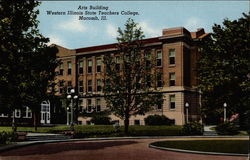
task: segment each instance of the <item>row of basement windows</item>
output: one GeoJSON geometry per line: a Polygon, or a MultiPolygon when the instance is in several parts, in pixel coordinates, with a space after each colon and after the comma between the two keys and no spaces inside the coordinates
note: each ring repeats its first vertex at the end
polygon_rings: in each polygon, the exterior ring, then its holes
{"type": "MultiPolygon", "coordinates": [[[[175,65],[175,59],[176,53],[175,49],[169,49],[169,65],[175,65]]],[[[159,49],[156,53],[156,66],[161,67],[162,65],[162,51],[160,50],[159,49]]],[[[98,73],[102,72],[102,66],[101,68],[102,62],[101,58],[98,58],[96,61],[96,72],[98,73]]],[[[87,63],[87,73],[90,74],[92,73],[93,66],[93,62],[92,60],[88,60],[87,63]]],[[[144,54],[147,59],[146,62],[146,66],[150,67],[151,61],[151,54],[152,53],[148,52],[144,54]]],[[[72,74],[72,65],[71,61],[68,61],[67,64],[67,74],[70,75],[72,74]]],[[[83,61],[79,61],[78,73],[81,74],[83,74],[84,71],[83,66],[83,61]]],[[[115,58],[116,66],[116,68],[119,72],[120,68],[120,58],[121,57],[117,56],[115,58]]],[[[64,70],[63,65],[62,63],[59,67],[59,75],[63,75],[64,70]]]]}
{"type": "MultiPolygon", "coordinates": [[[[175,72],[171,72],[170,74],[169,72],[169,86],[175,86],[176,77],[175,76],[175,72]]],[[[163,87],[163,78],[162,73],[158,73],[160,74],[157,74],[157,87],[163,87]]],[[[102,81],[101,79],[97,79],[96,82],[96,92],[101,92],[102,90],[102,81]]],[[[93,92],[93,82],[92,80],[88,80],[87,83],[87,92],[93,92]]],[[[83,93],[84,92],[83,81],[81,80],[77,83],[79,83],[78,88],[79,86],[78,91],[79,93],[83,93]]],[[[60,90],[59,91],[62,95],[63,91],[64,83],[65,82],[61,81],[59,83],[60,90]]],[[[69,94],[71,87],[72,89],[72,82],[70,81],[68,81],[67,87],[68,87],[67,91],[69,94]]],[[[149,75],[147,78],[147,84],[150,88],[151,86],[151,78],[149,75]]]]}
{"type": "MultiPolygon", "coordinates": [[[[32,111],[28,108],[30,107],[25,107],[25,109],[21,111],[21,109],[15,109],[14,116],[15,114],[15,118],[22,118],[20,117],[27,118],[32,118],[32,111]]],[[[8,115],[6,114],[0,114],[0,117],[8,117],[8,115]]],[[[12,114],[11,118],[13,116],[12,114]]]]}

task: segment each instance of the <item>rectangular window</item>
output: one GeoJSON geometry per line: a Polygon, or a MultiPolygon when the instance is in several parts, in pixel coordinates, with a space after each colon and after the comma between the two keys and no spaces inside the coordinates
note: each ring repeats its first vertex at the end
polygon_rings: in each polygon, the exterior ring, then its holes
{"type": "Polygon", "coordinates": [[[134,125],[140,125],[140,120],[134,120],[134,125]]]}
{"type": "Polygon", "coordinates": [[[147,69],[149,69],[151,66],[151,53],[150,52],[146,52],[145,55],[145,64],[147,69]]]}
{"type": "Polygon", "coordinates": [[[97,79],[96,82],[96,90],[97,92],[101,92],[102,90],[102,85],[101,87],[102,82],[101,84],[101,79],[97,79]]]}
{"type": "Polygon", "coordinates": [[[175,95],[171,95],[169,96],[170,104],[170,109],[175,109],[176,108],[175,103],[175,95]]]}
{"type": "Polygon", "coordinates": [[[21,110],[19,109],[15,109],[15,116],[16,118],[20,118],[21,116],[21,110]]]}
{"type": "Polygon", "coordinates": [[[87,112],[91,112],[92,110],[92,103],[91,99],[87,99],[87,112]]]}
{"type": "Polygon", "coordinates": [[[69,60],[69,62],[67,62],[68,70],[68,75],[71,75],[72,71],[72,64],[69,60]]]}
{"type": "Polygon", "coordinates": [[[96,72],[99,73],[101,72],[101,62],[102,64],[101,59],[97,59],[96,62],[96,72]]]}
{"type": "Polygon", "coordinates": [[[88,73],[92,73],[92,60],[88,60],[88,73]]]}
{"type": "Polygon", "coordinates": [[[28,108],[30,107],[26,107],[26,113],[25,118],[32,118],[32,113],[31,109],[28,108]]]}
{"type": "Polygon", "coordinates": [[[151,87],[151,77],[152,76],[148,75],[146,77],[146,83],[147,87],[151,87]]]}
{"type": "Polygon", "coordinates": [[[162,51],[157,51],[156,55],[157,53],[156,58],[156,62],[157,60],[156,64],[157,63],[156,65],[158,66],[162,66],[162,51]]]}
{"type": "Polygon", "coordinates": [[[120,72],[120,56],[116,56],[115,59],[115,68],[117,72],[120,72]]]}
{"type": "Polygon", "coordinates": [[[83,81],[81,81],[83,80],[79,81],[79,93],[82,93],[83,91],[83,81]]]}
{"type": "Polygon", "coordinates": [[[175,73],[173,72],[174,73],[169,73],[169,77],[170,81],[169,79],[169,85],[171,86],[175,86],[175,82],[176,78],[175,77],[175,73]]]}
{"type": "Polygon", "coordinates": [[[59,75],[63,75],[63,71],[64,71],[63,67],[63,63],[61,63],[59,67],[59,75]]]}
{"type": "Polygon", "coordinates": [[[157,87],[162,87],[163,86],[162,77],[162,73],[158,73],[157,76],[157,87]]]}
{"type": "Polygon", "coordinates": [[[67,89],[67,93],[70,93],[70,91],[72,88],[72,82],[70,81],[68,81],[67,89]]]}
{"type": "Polygon", "coordinates": [[[62,80],[60,81],[59,82],[59,93],[62,94],[63,93],[64,81],[62,80]]]}
{"type": "Polygon", "coordinates": [[[79,74],[83,74],[83,61],[80,61],[79,64],[79,74]]]}
{"type": "Polygon", "coordinates": [[[88,92],[92,92],[92,80],[88,80],[87,87],[88,85],[88,92]]]}
{"type": "Polygon", "coordinates": [[[170,65],[174,65],[175,63],[175,57],[176,53],[175,49],[170,49],[169,52],[169,63],[170,65]]]}
{"type": "Polygon", "coordinates": [[[100,99],[96,99],[96,111],[99,112],[101,111],[101,100],[100,99]]]}

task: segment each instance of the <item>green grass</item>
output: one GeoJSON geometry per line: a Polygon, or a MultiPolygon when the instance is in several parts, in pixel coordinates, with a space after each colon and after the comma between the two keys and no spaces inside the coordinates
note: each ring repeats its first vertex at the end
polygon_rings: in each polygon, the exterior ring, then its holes
{"type": "Polygon", "coordinates": [[[230,153],[247,154],[248,152],[248,141],[246,140],[191,140],[189,141],[164,141],[152,143],[152,145],[169,148],[173,148],[180,149],[197,151],[212,152],[226,153],[230,153]]]}

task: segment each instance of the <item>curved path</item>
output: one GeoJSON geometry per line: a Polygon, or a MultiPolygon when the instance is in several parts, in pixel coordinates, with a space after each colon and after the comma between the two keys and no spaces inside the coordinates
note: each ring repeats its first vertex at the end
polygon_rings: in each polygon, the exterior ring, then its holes
{"type": "MultiPolygon", "coordinates": [[[[166,138],[162,139],[126,139],[116,140],[82,141],[63,142],[57,143],[51,143],[35,145],[25,147],[7,151],[0,153],[0,160],[42,160],[40,159],[49,160],[246,160],[246,157],[225,156],[205,155],[184,153],[160,150],[151,148],[148,147],[149,143],[157,141],[166,140],[170,140],[166,138]]],[[[170,138],[176,140],[182,138],[170,138]]]]}

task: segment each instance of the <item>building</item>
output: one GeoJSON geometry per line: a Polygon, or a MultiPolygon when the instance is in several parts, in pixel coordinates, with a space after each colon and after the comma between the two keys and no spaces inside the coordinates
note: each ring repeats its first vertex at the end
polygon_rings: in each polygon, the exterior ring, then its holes
{"type": "MultiPolygon", "coordinates": [[[[143,116],[135,116],[130,118],[130,125],[144,125],[144,119],[147,115],[156,114],[164,115],[171,119],[175,120],[175,125],[183,125],[188,119],[189,121],[200,120],[200,96],[197,87],[198,84],[196,71],[197,65],[196,63],[199,57],[199,50],[198,45],[201,40],[210,34],[205,33],[204,29],[199,29],[195,32],[190,32],[186,29],[182,27],[177,28],[164,29],[161,36],[143,40],[144,45],[143,49],[148,51],[156,57],[157,61],[157,67],[162,71],[162,75],[158,79],[158,86],[161,92],[164,93],[164,101],[163,106],[159,106],[158,109],[152,111],[143,116]],[[184,107],[187,102],[189,105],[188,110],[184,107]]],[[[79,108],[88,112],[95,110],[98,112],[105,110],[106,106],[102,91],[102,82],[104,66],[102,63],[102,59],[105,53],[112,55],[116,50],[116,44],[108,44],[104,45],[83,48],[69,49],[59,46],[58,47],[58,56],[62,63],[57,70],[58,74],[56,80],[57,84],[58,96],[66,94],[74,87],[79,96],[78,103],[79,108]]],[[[78,122],[84,125],[86,124],[90,124],[90,118],[81,116],[78,116],[78,122]]],[[[111,115],[112,120],[119,121],[120,125],[124,123],[117,117],[111,115]]]]}

